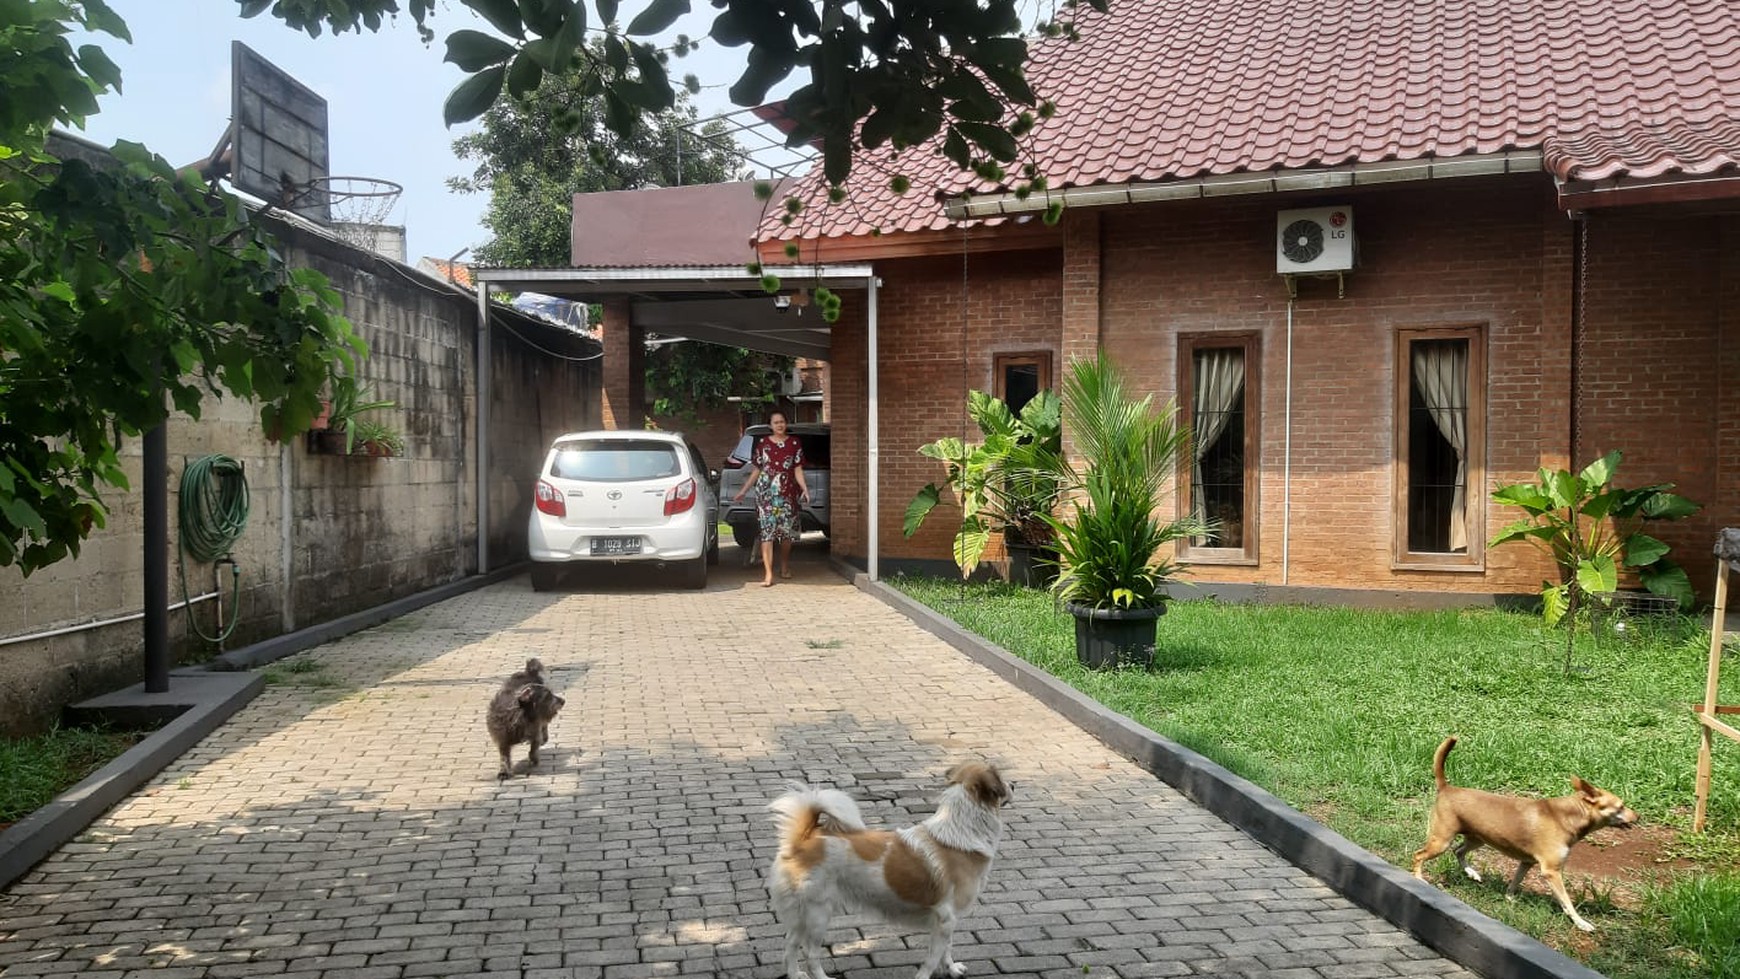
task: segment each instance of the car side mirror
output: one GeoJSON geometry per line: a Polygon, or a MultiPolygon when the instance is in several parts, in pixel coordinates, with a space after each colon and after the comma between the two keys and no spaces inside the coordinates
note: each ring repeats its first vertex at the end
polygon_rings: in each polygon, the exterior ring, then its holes
{"type": "Polygon", "coordinates": [[[720,483],[721,478],[721,474],[719,470],[710,468],[708,471],[708,481],[716,485],[720,483]]]}

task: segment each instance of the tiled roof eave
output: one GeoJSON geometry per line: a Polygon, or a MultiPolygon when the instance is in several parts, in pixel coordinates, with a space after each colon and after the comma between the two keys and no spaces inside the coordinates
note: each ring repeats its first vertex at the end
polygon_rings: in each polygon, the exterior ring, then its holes
{"type": "Polygon", "coordinates": [[[1631,205],[1681,203],[1740,199],[1740,173],[1728,172],[1714,175],[1677,174],[1650,178],[1615,177],[1596,181],[1579,180],[1557,181],[1559,205],[1566,211],[1572,211],[1631,205]]]}
{"type": "Polygon", "coordinates": [[[945,203],[948,217],[957,220],[1042,211],[1052,202],[1061,200],[1065,207],[1086,207],[1225,196],[1310,191],[1488,175],[1543,172],[1542,153],[1534,148],[1490,153],[1364,163],[1335,167],[1217,175],[1187,180],[1080,186],[1020,197],[1012,193],[959,196],[945,203]]]}

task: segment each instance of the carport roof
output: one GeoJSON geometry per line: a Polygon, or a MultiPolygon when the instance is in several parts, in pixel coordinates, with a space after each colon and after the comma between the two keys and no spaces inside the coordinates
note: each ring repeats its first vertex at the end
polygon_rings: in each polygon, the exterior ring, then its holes
{"type": "MultiPolygon", "coordinates": [[[[830,330],[816,309],[781,308],[763,287],[761,277],[751,274],[745,266],[690,266],[541,269],[473,269],[479,287],[497,291],[540,293],[587,302],[629,298],[633,323],[663,336],[682,337],[779,354],[826,360],[830,357],[830,330]]],[[[783,279],[782,293],[821,286],[841,292],[865,288],[874,272],[870,265],[829,265],[766,266],[766,272],[783,279]]]]}

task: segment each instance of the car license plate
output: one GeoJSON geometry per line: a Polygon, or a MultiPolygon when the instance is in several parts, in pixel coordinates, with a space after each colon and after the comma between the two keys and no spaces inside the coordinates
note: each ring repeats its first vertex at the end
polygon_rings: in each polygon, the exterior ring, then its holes
{"type": "Polygon", "coordinates": [[[591,540],[591,555],[596,556],[627,555],[639,554],[641,550],[641,537],[596,537],[591,540]]]}

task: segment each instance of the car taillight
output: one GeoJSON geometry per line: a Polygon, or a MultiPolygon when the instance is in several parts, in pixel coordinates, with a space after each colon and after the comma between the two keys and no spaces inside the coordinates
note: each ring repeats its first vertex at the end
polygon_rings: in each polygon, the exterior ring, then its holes
{"type": "Polygon", "coordinates": [[[698,495],[698,488],[694,478],[687,478],[666,491],[664,503],[664,516],[672,516],[692,509],[698,495]]]}
{"type": "Polygon", "coordinates": [[[566,517],[565,496],[548,482],[541,480],[535,486],[535,506],[538,511],[557,517],[566,517]]]}
{"type": "Polygon", "coordinates": [[[739,469],[746,465],[747,461],[739,458],[733,455],[728,457],[723,464],[724,468],[734,470],[739,469]]]}

